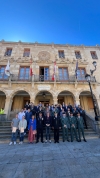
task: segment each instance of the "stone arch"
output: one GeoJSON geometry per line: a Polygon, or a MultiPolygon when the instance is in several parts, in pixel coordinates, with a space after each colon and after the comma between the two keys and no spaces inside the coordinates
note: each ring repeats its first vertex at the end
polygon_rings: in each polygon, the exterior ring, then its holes
{"type": "Polygon", "coordinates": [[[70,103],[70,104],[74,105],[75,100],[75,96],[73,92],[68,90],[62,90],[64,91],[60,91],[58,94],[58,103],[62,104],[62,102],[65,102],[66,104],[70,103]]]}
{"type": "Polygon", "coordinates": [[[40,102],[44,103],[45,106],[47,102],[48,105],[49,103],[52,104],[53,102],[53,93],[51,91],[47,90],[40,90],[42,91],[37,91],[35,94],[35,103],[36,105],[40,102]]]}
{"type": "Polygon", "coordinates": [[[23,89],[18,89],[14,90],[14,91],[11,96],[12,102],[11,111],[18,111],[23,108],[24,108],[25,104],[27,101],[30,102],[30,94],[29,90],[25,89],[21,88],[23,89]]]}
{"type": "Polygon", "coordinates": [[[39,90],[33,94],[36,95],[34,97],[36,100],[36,96],[41,92],[49,92],[53,97],[54,95],[54,94],[52,90],[48,91],[50,90],[40,90],[39,92],[39,90]]]}
{"type": "MultiPolygon", "coordinates": [[[[94,113],[94,107],[92,98],[90,90],[81,90],[79,93],[80,103],[83,109],[90,113],[94,113]]],[[[97,109],[97,113],[99,113],[99,110],[97,98],[97,95],[94,91],[93,93],[93,97],[95,105],[97,109]]]]}
{"type": "Polygon", "coordinates": [[[28,93],[30,95],[31,95],[29,90],[28,90],[25,88],[22,88],[14,90],[11,94],[11,99],[13,99],[13,97],[18,93],[16,92],[24,91],[28,93]]]}
{"type": "MultiPolygon", "coordinates": [[[[90,89],[81,89],[80,91],[79,89],[78,95],[81,96],[79,95],[83,92],[90,92],[90,89]]],[[[92,90],[93,94],[97,100],[97,97],[98,99],[97,92],[92,90]]]]}

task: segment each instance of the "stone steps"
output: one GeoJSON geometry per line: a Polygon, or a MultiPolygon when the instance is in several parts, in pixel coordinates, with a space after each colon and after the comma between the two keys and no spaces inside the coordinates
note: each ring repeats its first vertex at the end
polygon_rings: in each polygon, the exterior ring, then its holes
{"type": "MultiPolygon", "coordinates": [[[[0,121],[0,143],[9,143],[10,139],[11,139],[11,121],[6,121],[4,122],[0,121]]],[[[98,138],[98,136],[94,130],[93,132],[93,130],[89,125],[87,130],[86,128],[85,131],[85,135],[87,139],[98,138]]],[[[60,135],[59,133],[60,136],[60,140],[62,140],[62,130],[60,130],[60,135]]],[[[51,130],[51,138],[53,142],[53,130],[51,130]]],[[[28,135],[26,135],[25,138],[25,140],[23,141],[28,142],[28,138],[27,140],[28,135]]],[[[45,128],[44,130],[44,139],[45,137],[45,128]]],[[[70,138],[70,133],[69,136],[70,138]]]]}

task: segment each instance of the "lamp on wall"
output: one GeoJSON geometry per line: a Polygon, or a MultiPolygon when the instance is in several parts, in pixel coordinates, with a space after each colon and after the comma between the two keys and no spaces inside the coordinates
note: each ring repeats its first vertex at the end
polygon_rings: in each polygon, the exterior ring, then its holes
{"type": "Polygon", "coordinates": [[[93,63],[92,63],[95,68],[94,70],[90,70],[90,74],[86,74],[85,77],[85,78],[87,81],[89,85],[92,98],[94,109],[95,116],[95,120],[98,121],[97,107],[95,101],[92,89],[91,84],[91,77],[93,74],[95,70],[96,72],[96,68],[97,64],[95,60],[93,63]]]}

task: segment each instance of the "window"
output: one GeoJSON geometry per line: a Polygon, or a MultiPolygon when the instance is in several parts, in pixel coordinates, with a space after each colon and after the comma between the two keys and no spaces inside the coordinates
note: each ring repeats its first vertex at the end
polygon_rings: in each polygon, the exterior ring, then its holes
{"type": "Polygon", "coordinates": [[[77,73],[77,79],[80,81],[85,81],[85,69],[83,68],[78,68],[77,73]]]}
{"type": "Polygon", "coordinates": [[[30,49],[24,49],[23,57],[29,57],[30,55],[30,49]]]}
{"type": "Polygon", "coordinates": [[[58,51],[59,58],[65,58],[64,51],[62,50],[60,51],[58,51]]]}
{"type": "Polygon", "coordinates": [[[49,80],[49,67],[40,67],[40,81],[45,81],[49,80]]]}
{"type": "Polygon", "coordinates": [[[90,51],[92,59],[98,59],[96,52],[97,51],[90,51]]]}
{"type": "Polygon", "coordinates": [[[59,80],[64,80],[62,81],[67,80],[68,80],[69,76],[68,78],[68,72],[67,68],[59,68],[59,80]]]}
{"type": "Polygon", "coordinates": [[[12,48],[7,48],[5,54],[5,56],[11,56],[12,50],[12,48]]]}
{"type": "Polygon", "coordinates": [[[8,78],[8,77],[5,73],[5,66],[0,66],[0,80],[7,80],[8,78]]]}
{"type": "Polygon", "coordinates": [[[80,51],[75,51],[76,60],[77,59],[82,59],[80,51]]]}
{"type": "Polygon", "coordinates": [[[29,72],[30,74],[30,67],[20,67],[19,75],[19,79],[22,80],[28,80],[30,75],[29,72]]]}

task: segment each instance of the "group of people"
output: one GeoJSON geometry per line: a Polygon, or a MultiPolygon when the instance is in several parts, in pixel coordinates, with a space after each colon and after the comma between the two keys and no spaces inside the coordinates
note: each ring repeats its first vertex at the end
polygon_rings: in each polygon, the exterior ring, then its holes
{"type": "Polygon", "coordinates": [[[16,144],[16,140],[19,132],[19,136],[20,140],[19,144],[22,144],[24,140],[24,137],[28,130],[28,139],[29,143],[38,143],[40,138],[42,143],[44,142],[43,137],[44,129],[45,131],[45,142],[46,144],[48,140],[51,144],[51,130],[53,130],[54,134],[54,143],[59,143],[59,133],[62,128],[62,139],[64,143],[67,139],[68,142],[73,142],[74,140],[74,136],[76,139],[76,141],[81,142],[81,134],[82,132],[83,139],[86,143],[86,141],[84,133],[84,128],[85,126],[87,130],[87,125],[86,121],[85,112],[81,107],[80,105],[76,106],[75,104],[74,108],[70,103],[68,105],[63,102],[63,104],[52,105],[48,104],[45,106],[40,102],[36,107],[32,102],[30,103],[26,102],[24,109],[21,110],[11,122],[12,132],[11,143],[10,141],[9,145],[16,144]]]}

